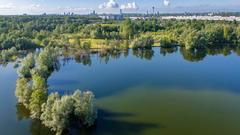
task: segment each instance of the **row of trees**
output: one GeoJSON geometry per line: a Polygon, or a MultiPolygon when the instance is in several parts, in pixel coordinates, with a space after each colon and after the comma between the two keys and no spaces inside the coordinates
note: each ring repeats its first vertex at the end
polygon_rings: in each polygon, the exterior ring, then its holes
{"type": "Polygon", "coordinates": [[[76,91],[73,95],[61,96],[59,94],[55,93],[48,96],[48,89],[47,80],[53,71],[59,69],[58,54],[56,50],[48,47],[43,50],[37,55],[33,55],[32,53],[28,54],[26,58],[22,60],[21,66],[18,70],[19,78],[16,83],[16,93],[15,93],[19,103],[24,105],[30,112],[31,118],[36,119],[40,119],[44,125],[50,128],[58,134],[62,134],[63,131],[67,130],[70,126],[79,125],[83,126],[84,125],[89,126],[93,125],[95,120],[97,116],[94,101],[94,97],[93,93],[89,92],[84,92],[76,91]]]}
{"type": "MultiPolygon", "coordinates": [[[[110,44],[112,40],[124,41],[128,41],[130,45],[134,39],[144,36],[150,36],[154,39],[158,39],[154,42],[160,42],[162,46],[181,45],[189,49],[194,48],[199,48],[209,46],[214,46],[217,44],[231,44],[238,45],[240,42],[240,26],[239,22],[211,21],[189,20],[190,21],[168,20],[155,19],[137,20],[132,20],[128,19],[119,22],[115,21],[105,21],[95,17],[69,16],[59,16],[0,16],[0,50],[7,49],[14,47],[18,50],[22,50],[34,48],[41,46],[58,46],[62,47],[75,46],[79,47],[88,42],[83,42],[87,39],[96,39],[107,40],[110,44]],[[147,34],[151,32],[151,36],[147,34]],[[75,42],[70,41],[74,39],[75,42]]],[[[80,49],[84,48],[86,47],[80,47],[80,49]]],[[[91,48],[91,45],[87,48],[91,48]]],[[[112,44],[108,45],[112,47],[112,44]]]]}
{"type": "Polygon", "coordinates": [[[210,47],[216,47],[220,45],[228,45],[230,44],[235,46],[239,46],[240,42],[240,26],[237,22],[233,22],[211,21],[177,21],[174,25],[169,27],[167,30],[162,32],[161,34],[163,35],[161,39],[160,40],[161,45],[166,46],[176,45],[177,44],[185,47],[188,49],[192,49],[210,47]]]}
{"type": "Polygon", "coordinates": [[[44,46],[45,46],[49,45],[51,41],[56,41],[53,39],[57,39],[60,37],[62,41],[63,40],[61,35],[67,33],[71,34],[80,32],[86,25],[102,21],[98,18],[93,17],[71,16],[60,16],[55,15],[51,16],[0,16],[0,50],[4,49],[8,49],[14,46],[19,50],[22,50],[35,48],[39,46],[39,45],[44,46]]]}

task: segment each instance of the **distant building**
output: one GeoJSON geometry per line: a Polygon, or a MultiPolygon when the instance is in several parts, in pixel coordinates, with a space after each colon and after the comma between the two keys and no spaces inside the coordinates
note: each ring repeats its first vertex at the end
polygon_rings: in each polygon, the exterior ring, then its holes
{"type": "Polygon", "coordinates": [[[191,16],[166,16],[162,17],[162,19],[166,19],[169,20],[167,19],[172,20],[170,19],[179,20],[206,20],[221,21],[240,21],[238,17],[234,16],[198,16],[195,15],[191,16]]]}
{"type": "Polygon", "coordinates": [[[97,14],[95,10],[94,9],[92,13],[90,13],[90,16],[97,16],[97,14]]]}
{"type": "Polygon", "coordinates": [[[119,14],[103,14],[98,16],[101,18],[104,19],[119,20],[123,20],[124,19],[123,15],[119,14]]]}
{"type": "Polygon", "coordinates": [[[122,11],[122,9],[120,9],[120,14],[102,14],[98,16],[103,19],[117,20],[123,20],[124,19],[122,11]]]}

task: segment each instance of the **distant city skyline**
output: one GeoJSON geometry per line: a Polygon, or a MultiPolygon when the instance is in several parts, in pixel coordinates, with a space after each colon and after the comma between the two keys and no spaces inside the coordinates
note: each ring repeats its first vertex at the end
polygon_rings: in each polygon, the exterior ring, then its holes
{"type": "Polygon", "coordinates": [[[88,14],[94,10],[99,13],[118,13],[121,8],[123,12],[136,13],[146,13],[148,10],[150,14],[152,11],[152,7],[154,6],[154,12],[167,13],[192,12],[240,12],[240,4],[239,0],[227,0],[229,1],[223,0],[89,0],[87,1],[79,0],[24,0],[0,0],[0,15],[19,14],[24,14],[22,13],[31,14],[40,14],[44,13],[51,14],[62,14],[68,12],[72,12],[76,14],[88,14]]]}

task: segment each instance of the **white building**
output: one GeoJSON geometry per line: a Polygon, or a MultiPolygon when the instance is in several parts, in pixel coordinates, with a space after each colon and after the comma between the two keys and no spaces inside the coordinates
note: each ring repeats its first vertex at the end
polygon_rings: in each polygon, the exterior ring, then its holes
{"type": "Polygon", "coordinates": [[[169,19],[184,20],[213,20],[218,21],[216,20],[229,21],[240,21],[240,17],[232,16],[225,17],[223,16],[164,16],[166,17],[162,17],[162,19],[169,19]]]}

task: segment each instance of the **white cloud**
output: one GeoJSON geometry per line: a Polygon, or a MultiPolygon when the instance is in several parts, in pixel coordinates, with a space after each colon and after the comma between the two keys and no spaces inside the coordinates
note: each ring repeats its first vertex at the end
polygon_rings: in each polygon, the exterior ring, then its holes
{"type": "Polygon", "coordinates": [[[135,10],[139,9],[139,6],[134,2],[130,3],[128,3],[124,5],[120,5],[122,6],[120,8],[124,10],[135,10]]]}
{"type": "Polygon", "coordinates": [[[114,0],[110,0],[106,3],[103,3],[99,5],[99,9],[114,9],[119,8],[119,4],[114,0]]]}
{"type": "Polygon", "coordinates": [[[11,11],[12,10],[17,10],[15,11],[20,10],[30,10],[39,9],[40,7],[40,5],[38,4],[22,5],[16,5],[12,3],[7,3],[9,4],[1,5],[0,4],[0,9],[3,10],[11,11]]]}
{"type": "Polygon", "coordinates": [[[39,4],[32,4],[28,6],[30,7],[29,8],[33,9],[37,9],[41,7],[39,4]]]}
{"type": "Polygon", "coordinates": [[[170,6],[171,2],[170,0],[164,0],[163,4],[165,5],[163,6],[170,6]]]}
{"type": "Polygon", "coordinates": [[[4,5],[0,5],[0,9],[8,9],[6,10],[12,9],[16,7],[13,3],[8,3],[4,5]]]}
{"type": "Polygon", "coordinates": [[[89,8],[75,7],[67,7],[69,6],[57,7],[58,6],[54,7],[44,6],[37,4],[18,5],[11,3],[10,3],[8,4],[2,5],[1,3],[0,8],[0,12],[1,16],[3,14],[21,14],[25,13],[30,14],[39,14],[46,13],[55,14],[61,13],[59,14],[66,12],[71,12],[79,14],[82,14],[87,13],[93,10],[94,9],[89,8]]]}
{"type": "Polygon", "coordinates": [[[57,9],[52,9],[54,10],[58,10],[58,12],[70,12],[79,13],[80,12],[94,10],[89,8],[75,7],[57,7],[57,9]]]}

